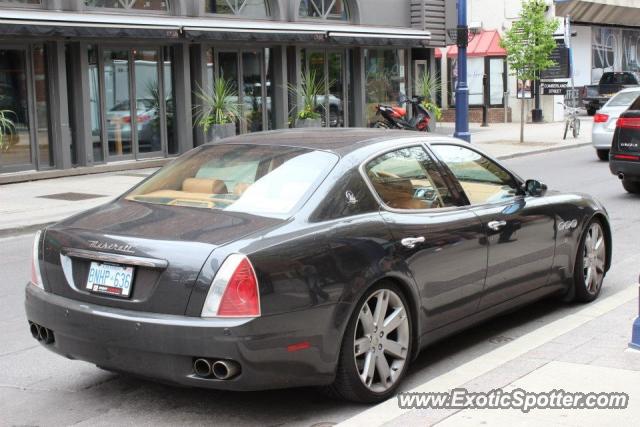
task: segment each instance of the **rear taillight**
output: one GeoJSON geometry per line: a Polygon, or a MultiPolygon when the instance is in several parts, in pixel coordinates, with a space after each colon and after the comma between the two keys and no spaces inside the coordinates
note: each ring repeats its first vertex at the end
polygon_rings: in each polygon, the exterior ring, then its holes
{"type": "Polygon", "coordinates": [[[38,231],[35,236],[32,250],[31,265],[31,283],[40,288],[44,289],[39,263],[40,241],[41,236],[42,232],[38,231]]]}
{"type": "Polygon", "coordinates": [[[640,156],[630,155],[620,154],[617,154],[613,155],[613,158],[619,160],[623,160],[638,161],[640,160],[640,156]]]}
{"type": "Polygon", "coordinates": [[[125,116],[123,117],[122,118],[122,122],[125,123],[131,123],[131,117],[129,116],[125,116]]]}
{"type": "Polygon", "coordinates": [[[616,123],[616,127],[618,128],[631,129],[640,129],[640,117],[619,117],[616,123]]]}
{"type": "Polygon", "coordinates": [[[241,254],[231,254],[224,262],[216,274],[209,290],[201,313],[201,317],[260,317],[260,306],[258,282],[253,268],[248,258],[241,254]]]}
{"type": "Polygon", "coordinates": [[[606,123],[609,119],[609,115],[600,113],[596,113],[598,114],[595,114],[593,119],[594,123],[606,123]]]}

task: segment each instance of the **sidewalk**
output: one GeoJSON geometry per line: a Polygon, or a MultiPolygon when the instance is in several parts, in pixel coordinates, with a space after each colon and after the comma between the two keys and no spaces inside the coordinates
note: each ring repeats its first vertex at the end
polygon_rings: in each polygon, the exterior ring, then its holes
{"type": "MultiPolygon", "coordinates": [[[[69,216],[105,203],[120,195],[156,170],[154,169],[138,170],[66,177],[12,184],[0,185],[0,236],[29,231],[60,220],[69,216]]],[[[571,148],[591,143],[591,120],[583,118],[580,138],[576,139],[569,137],[562,141],[563,123],[528,124],[525,128],[525,143],[519,143],[519,123],[502,124],[492,124],[487,128],[483,128],[478,124],[471,124],[472,143],[491,155],[501,159],[554,150],[571,148]]],[[[453,134],[453,124],[443,123],[439,125],[436,133],[449,136],[453,134]]]]}

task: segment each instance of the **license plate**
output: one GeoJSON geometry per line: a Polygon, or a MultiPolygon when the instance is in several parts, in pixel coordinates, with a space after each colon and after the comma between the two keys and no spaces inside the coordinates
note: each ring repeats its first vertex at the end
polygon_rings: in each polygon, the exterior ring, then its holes
{"type": "Polygon", "coordinates": [[[134,267],[95,262],[91,262],[86,287],[87,290],[98,293],[112,295],[120,297],[129,297],[131,292],[134,272],[134,267]]]}

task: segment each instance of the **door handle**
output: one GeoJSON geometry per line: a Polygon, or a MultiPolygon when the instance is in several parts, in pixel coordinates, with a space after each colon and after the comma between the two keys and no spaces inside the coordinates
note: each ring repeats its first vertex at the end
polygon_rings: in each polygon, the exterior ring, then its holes
{"type": "Polygon", "coordinates": [[[495,231],[498,231],[505,226],[506,226],[507,222],[503,220],[498,220],[500,221],[492,221],[488,222],[487,226],[491,229],[495,231]]]}
{"type": "Polygon", "coordinates": [[[425,237],[421,236],[419,237],[414,237],[404,238],[401,240],[401,244],[406,247],[411,249],[415,247],[417,243],[424,243],[425,241],[425,237]]]}

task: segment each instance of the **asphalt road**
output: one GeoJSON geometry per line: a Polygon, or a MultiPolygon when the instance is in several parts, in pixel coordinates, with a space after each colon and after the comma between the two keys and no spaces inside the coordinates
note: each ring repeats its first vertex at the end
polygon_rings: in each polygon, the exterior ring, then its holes
{"type": "MultiPolygon", "coordinates": [[[[314,389],[302,389],[247,393],[238,393],[176,388],[103,371],[87,363],[65,359],[47,351],[30,337],[23,309],[23,290],[29,276],[29,256],[33,235],[24,235],[0,240],[0,425],[235,425],[331,425],[358,413],[367,407],[327,399],[314,389]]],[[[524,178],[538,178],[552,189],[587,192],[596,196],[605,204],[612,218],[614,233],[614,265],[605,281],[602,296],[607,296],[636,283],[640,256],[637,252],[637,238],[640,234],[640,217],[636,214],[640,198],[626,194],[617,179],[610,174],[606,163],[597,161],[593,149],[587,147],[515,159],[505,162],[524,178]]],[[[580,308],[579,306],[545,300],[450,338],[425,351],[413,365],[402,389],[408,390],[457,366],[580,308]]]]}

